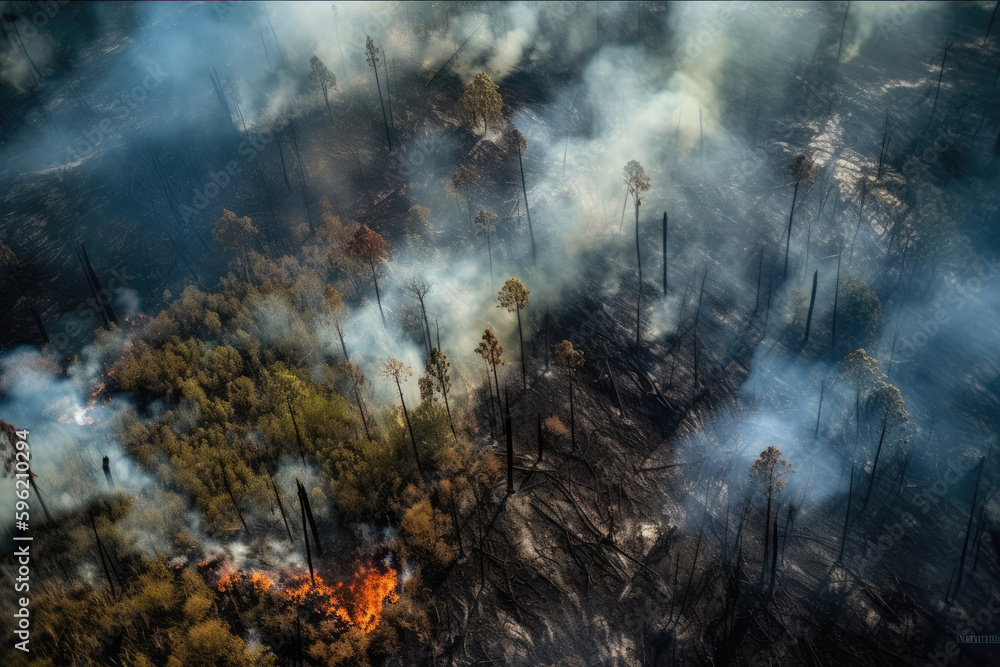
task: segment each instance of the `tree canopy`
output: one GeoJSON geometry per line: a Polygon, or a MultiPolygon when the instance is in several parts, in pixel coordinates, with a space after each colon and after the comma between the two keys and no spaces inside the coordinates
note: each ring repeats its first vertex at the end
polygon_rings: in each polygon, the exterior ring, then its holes
{"type": "Polygon", "coordinates": [[[498,294],[498,307],[504,308],[509,312],[514,312],[523,309],[527,304],[530,292],[517,277],[512,277],[505,282],[498,294]]]}
{"type": "Polygon", "coordinates": [[[481,71],[474,80],[465,87],[459,99],[458,104],[464,122],[470,126],[477,126],[481,121],[485,132],[488,123],[499,124],[502,119],[503,102],[499,93],[499,89],[487,73],[481,71]]]}

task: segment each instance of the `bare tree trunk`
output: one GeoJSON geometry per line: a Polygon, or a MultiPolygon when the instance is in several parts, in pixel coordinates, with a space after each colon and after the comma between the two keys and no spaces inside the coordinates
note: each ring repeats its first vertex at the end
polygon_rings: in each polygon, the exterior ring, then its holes
{"type": "Polygon", "coordinates": [[[945,63],[950,45],[948,42],[945,46],[939,73],[939,78],[936,89],[935,97],[930,118],[933,119],[938,101],[945,63]]]}
{"type": "Polygon", "coordinates": [[[831,350],[836,349],[836,335],[837,313],[839,298],[839,283],[842,253],[842,252],[838,254],[838,263],[836,284],[835,291],[835,298],[833,310],[831,341],[831,350]]]}
{"type": "Polygon", "coordinates": [[[290,399],[286,395],[286,402],[293,426],[297,441],[300,454],[300,459],[304,464],[304,447],[302,438],[299,430],[290,399]]]}
{"type": "Polygon", "coordinates": [[[817,413],[817,417],[814,435],[814,439],[818,438],[818,433],[820,426],[821,413],[823,402],[824,395],[825,391],[825,382],[821,384],[821,393],[817,413]]]}
{"type": "Polygon", "coordinates": [[[879,460],[881,450],[883,445],[887,422],[887,413],[883,420],[882,429],[873,464],[871,477],[865,498],[864,505],[867,506],[869,500],[875,483],[877,467],[879,460]]]}
{"type": "Polygon", "coordinates": [[[538,457],[537,459],[539,463],[543,460],[544,444],[541,414],[537,414],[537,427],[538,449],[538,457]]]}
{"type": "Polygon", "coordinates": [[[388,145],[390,153],[393,151],[392,146],[388,120],[386,114],[385,105],[382,96],[379,78],[376,64],[372,64],[375,74],[378,91],[382,108],[383,118],[387,136],[388,145]]]}
{"type": "Polygon", "coordinates": [[[384,326],[387,326],[387,324],[383,309],[382,308],[380,297],[380,292],[374,263],[371,263],[370,265],[373,277],[377,300],[381,316],[382,321],[384,326]]]}
{"type": "Polygon", "coordinates": [[[273,477],[269,473],[269,477],[276,499],[278,508],[288,535],[290,542],[294,543],[294,539],[292,534],[290,528],[280,495],[280,494],[273,477]]]}
{"type": "Polygon", "coordinates": [[[574,452],[576,450],[575,429],[574,399],[573,384],[573,378],[571,373],[569,381],[570,414],[571,447],[574,452]]]}
{"type": "Polygon", "coordinates": [[[668,222],[667,213],[664,211],[662,226],[662,250],[663,276],[663,294],[667,295],[668,281],[667,247],[668,233],[668,222]]]}
{"type": "Polygon", "coordinates": [[[418,473],[422,478],[423,475],[422,469],[420,463],[419,456],[415,439],[408,413],[403,396],[400,383],[396,382],[404,415],[410,436],[416,465],[418,473]]]}
{"type": "Polygon", "coordinates": [[[976,482],[969,515],[969,520],[956,579],[955,592],[955,597],[958,594],[962,581],[969,541],[977,500],[982,470],[984,466],[985,455],[979,461],[976,482]]]}
{"type": "Polygon", "coordinates": [[[523,388],[526,390],[526,361],[524,353],[523,337],[520,313],[520,308],[516,308],[516,312],[518,325],[522,371],[523,388]]]}
{"type": "Polygon", "coordinates": [[[510,412],[509,395],[506,395],[505,425],[506,444],[507,456],[507,494],[514,494],[513,467],[513,448],[512,425],[512,420],[510,412]]]}
{"type": "Polygon", "coordinates": [[[803,342],[803,346],[808,343],[814,306],[816,297],[818,277],[818,270],[815,271],[812,285],[811,298],[807,316],[807,320],[803,342]]]}
{"type": "Polygon", "coordinates": [[[535,241],[533,235],[533,231],[526,191],[526,186],[524,174],[523,163],[520,145],[518,143],[518,155],[520,171],[522,183],[522,188],[525,204],[525,209],[529,230],[529,234],[531,243],[532,255],[532,261],[536,262],[536,252],[535,241]]]}
{"type": "Polygon", "coordinates": [[[838,48],[836,63],[839,66],[840,59],[844,34],[846,26],[846,22],[850,6],[850,2],[848,2],[845,11],[842,24],[842,28],[839,41],[838,48]]]}
{"type": "Polygon", "coordinates": [[[795,206],[797,198],[797,191],[799,187],[799,182],[796,181],[793,194],[793,200],[790,212],[786,242],[786,250],[784,264],[784,278],[785,276],[787,279],[790,243],[795,206]]]}

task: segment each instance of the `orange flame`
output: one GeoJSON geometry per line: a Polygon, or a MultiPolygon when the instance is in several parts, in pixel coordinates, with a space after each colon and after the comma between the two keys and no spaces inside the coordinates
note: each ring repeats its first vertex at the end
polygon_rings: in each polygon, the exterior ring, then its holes
{"type": "Polygon", "coordinates": [[[92,399],[96,398],[105,388],[105,383],[103,382],[98,385],[98,387],[89,395],[92,399]]]}
{"type": "Polygon", "coordinates": [[[298,604],[309,605],[318,613],[336,618],[346,625],[357,627],[367,634],[378,626],[385,601],[396,602],[400,598],[397,593],[398,579],[396,572],[392,569],[361,566],[354,574],[350,581],[331,584],[326,584],[319,576],[315,577],[316,583],[313,587],[309,576],[305,574],[296,576],[292,581],[298,585],[281,593],[287,599],[298,604]]]}
{"type": "Polygon", "coordinates": [[[251,582],[258,592],[265,592],[271,589],[273,585],[273,581],[270,577],[258,572],[254,572],[251,576],[251,582]]]}
{"type": "Polygon", "coordinates": [[[239,572],[232,570],[223,574],[220,578],[218,584],[218,590],[221,592],[225,592],[229,590],[241,580],[242,576],[239,572]]]}

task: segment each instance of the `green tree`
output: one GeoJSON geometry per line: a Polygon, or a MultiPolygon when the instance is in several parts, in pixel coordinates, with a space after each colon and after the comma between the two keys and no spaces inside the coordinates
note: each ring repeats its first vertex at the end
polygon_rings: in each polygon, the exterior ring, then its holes
{"type": "Polygon", "coordinates": [[[408,430],[410,435],[414,457],[418,473],[422,475],[422,471],[415,437],[401,388],[401,383],[406,381],[413,374],[412,368],[396,358],[389,357],[381,366],[379,372],[384,379],[394,382],[397,387],[408,430]]]}
{"type": "Polygon", "coordinates": [[[252,224],[252,220],[248,216],[237,217],[235,213],[225,208],[222,214],[217,220],[213,228],[213,238],[229,251],[242,250],[245,262],[246,279],[249,283],[249,269],[250,265],[247,248],[252,243],[259,233],[257,228],[252,224]]]}
{"type": "Polygon", "coordinates": [[[348,251],[359,262],[369,265],[373,277],[378,305],[384,326],[388,326],[382,308],[379,286],[377,278],[376,266],[385,262],[388,257],[388,244],[382,236],[365,225],[361,225],[348,245],[348,251]]]}
{"type": "Polygon", "coordinates": [[[485,133],[487,129],[487,123],[499,124],[502,119],[503,102],[496,85],[487,73],[481,72],[463,90],[458,102],[460,112],[465,123],[473,127],[482,121],[485,133]]]}
{"type": "Polygon", "coordinates": [[[448,392],[450,388],[450,363],[444,353],[439,348],[433,347],[427,359],[425,370],[428,376],[432,379],[434,388],[441,393],[445,404],[453,436],[457,442],[457,437],[450,409],[448,397],[448,392]]]}
{"type": "Polygon", "coordinates": [[[516,312],[518,325],[523,386],[526,390],[526,362],[524,353],[523,338],[520,311],[526,307],[530,292],[517,277],[510,277],[498,293],[498,307],[504,308],[509,312],[516,312]]]}
{"type": "Polygon", "coordinates": [[[873,339],[882,323],[882,306],[877,294],[868,284],[854,276],[849,276],[846,281],[842,290],[841,303],[838,312],[838,335],[850,349],[861,347],[873,339]]]}
{"type": "Polygon", "coordinates": [[[497,372],[496,367],[504,364],[503,355],[503,347],[496,336],[490,329],[486,329],[478,346],[474,351],[482,357],[487,365],[488,370],[491,368],[496,386],[498,405],[500,401],[500,392],[497,372]]]}

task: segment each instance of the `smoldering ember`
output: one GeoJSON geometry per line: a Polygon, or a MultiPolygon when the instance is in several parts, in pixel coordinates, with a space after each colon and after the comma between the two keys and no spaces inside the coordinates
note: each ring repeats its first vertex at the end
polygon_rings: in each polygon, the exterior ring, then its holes
{"type": "Polygon", "coordinates": [[[636,665],[1000,665],[1000,279],[1000,2],[560,3],[27,2],[0,1],[0,505],[3,509],[2,666],[636,665]]]}

